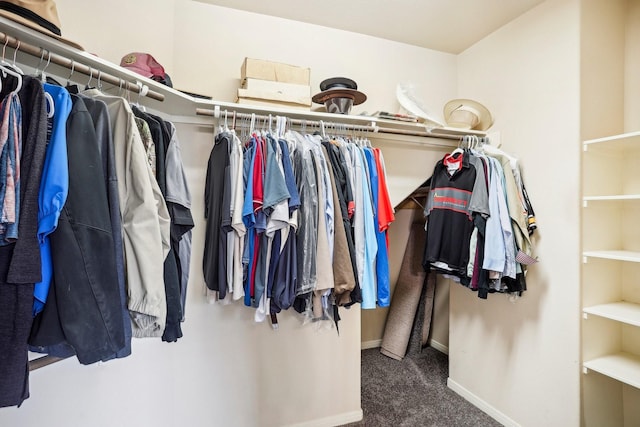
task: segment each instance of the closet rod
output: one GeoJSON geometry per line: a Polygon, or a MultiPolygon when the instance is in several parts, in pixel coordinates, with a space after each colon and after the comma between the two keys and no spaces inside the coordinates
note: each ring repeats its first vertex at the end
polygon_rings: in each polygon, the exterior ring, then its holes
{"type": "Polygon", "coordinates": [[[5,33],[0,32],[0,42],[2,49],[5,46],[13,48],[38,58],[43,58],[44,61],[51,62],[79,73],[95,78],[108,83],[119,88],[122,84],[122,89],[140,94],[158,101],[164,101],[164,95],[149,89],[146,85],[139,85],[93,68],[81,63],[39,47],[21,41],[5,33]]]}
{"type": "MultiPolygon", "coordinates": [[[[377,128],[373,126],[362,125],[346,124],[331,122],[323,122],[325,126],[331,127],[336,126],[340,126],[341,129],[365,132],[376,132],[377,128]]],[[[265,115],[255,115],[226,110],[222,110],[220,113],[220,117],[226,113],[231,121],[234,114],[236,119],[244,120],[253,118],[254,116],[256,120],[266,121],[264,120],[269,120],[270,117],[265,115]]],[[[291,124],[297,126],[305,125],[319,127],[321,126],[321,122],[312,120],[287,118],[287,121],[291,124]]],[[[200,108],[196,108],[196,115],[212,116],[215,117],[217,113],[213,110],[200,108]]],[[[271,117],[273,120],[279,114],[273,114],[271,117]]]]}
{"type": "Polygon", "coordinates": [[[67,359],[65,358],[46,355],[29,361],[29,371],[33,371],[44,367],[49,365],[67,359]]]}
{"type": "MultiPolygon", "coordinates": [[[[435,134],[428,131],[420,131],[368,125],[358,125],[328,121],[322,123],[326,126],[331,127],[335,125],[343,129],[357,131],[400,135],[433,138],[459,140],[462,135],[444,134],[435,134]]],[[[316,120],[294,119],[287,119],[292,124],[298,126],[304,124],[320,127],[322,122],[316,120]]],[[[226,113],[230,116],[235,113],[236,118],[243,119],[252,118],[251,114],[225,110],[220,110],[218,117],[226,113]]],[[[201,108],[196,108],[196,115],[211,116],[216,117],[216,110],[201,108]]],[[[260,115],[254,115],[257,120],[268,120],[270,116],[260,115]]],[[[287,115],[286,114],[273,114],[272,117],[279,115],[287,115]]],[[[339,120],[339,115],[337,115],[335,120],[339,120]]],[[[297,111],[295,114],[299,114],[297,111]]]]}

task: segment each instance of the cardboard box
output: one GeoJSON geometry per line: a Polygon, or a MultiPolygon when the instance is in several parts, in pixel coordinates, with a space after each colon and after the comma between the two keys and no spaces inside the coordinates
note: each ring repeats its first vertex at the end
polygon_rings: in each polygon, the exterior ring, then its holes
{"type": "Polygon", "coordinates": [[[241,67],[241,82],[249,78],[279,82],[306,85],[310,85],[310,69],[286,64],[263,60],[248,58],[245,59],[241,67]]]}
{"type": "Polygon", "coordinates": [[[237,98],[246,98],[259,99],[267,101],[272,101],[283,102],[305,106],[311,108],[312,102],[310,95],[308,94],[304,96],[297,96],[284,93],[245,89],[239,88],[237,91],[237,98]]]}
{"type": "Polygon", "coordinates": [[[237,98],[235,103],[250,105],[268,107],[272,107],[286,109],[292,109],[297,110],[310,111],[310,107],[298,104],[292,103],[269,100],[250,98],[237,98]]]}
{"type": "Polygon", "coordinates": [[[311,96],[311,87],[308,85],[278,82],[251,78],[246,78],[242,84],[242,88],[251,91],[255,91],[267,93],[276,93],[280,95],[293,97],[296,98],[305,98],[311,96]]]}

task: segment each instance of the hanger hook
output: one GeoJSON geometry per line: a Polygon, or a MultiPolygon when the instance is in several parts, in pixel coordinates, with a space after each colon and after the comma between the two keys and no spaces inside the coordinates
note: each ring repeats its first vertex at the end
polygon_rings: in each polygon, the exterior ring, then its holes
{"type": "Polygon", "coordinates": [[[71,72],[68,77],[67,80],[68,81],[70,80],[72,75],[74,74],[75,68],[75,61],[73,60],[71,60],[71,72]]]}
{"type": "Polygon", "coordinates": [[[89,67],[89,79],[86,85],[88,88],[90,85],[91,81],[93,77],[93,71],[92,67],[89,67]]]}
{"type": "Polygon", "coordinates": [[[40,71],[40,66],[41,66],[44,59],[44,56],[46,52],[46,49],[42,49],[41,51],[41,55],[40,59],[36,68],[36,74],[38,74],[39,69],[40,71]]]}
{"type": "Polygon", "coordinates": [[[21,42],[20,40],[17,40],[17,45],[14,51],[13,60],[13,64],[15,67],[16,61],[17,53],[19,50],[21,42]]]}
{"type": "Polygon", "coordinates": [[[44,72],[48,67],[50,64],[51,56],[51,52],[49,51],[47,51],[48,54],[47,61],[42,71],[43,75],[44,73],[44,72]]]}
{"type": "Polygon", "coordinates": [[[5,35],[5,41],[2,52],[2,60],[4,63],[5,59],[6,48],[9,42],[9,36],[7,35],[5,35]]]}
{"type": "Polygon", "coordinates": [[[122,95],[122,92],[124,80],[121,77],[119,80],[119,87],[118,94],[121,95],[122,95]]]}
{"type": "Polygon", "coordinates": [[[98,75],[97,82],[97,86],[98,90],[102,90],[101,76],[102,72],[103,71],[99,70],[98,75]]]}

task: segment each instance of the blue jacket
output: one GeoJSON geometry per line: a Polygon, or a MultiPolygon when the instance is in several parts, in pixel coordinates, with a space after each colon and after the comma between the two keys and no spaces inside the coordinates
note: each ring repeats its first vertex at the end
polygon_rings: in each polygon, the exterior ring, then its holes
{"type": "MultiPolygon", "coordinates": [[[[53,272],[49,235],[56,229],[61,211],[66,201],[69,187],[69,180],[66,135],[66,122],[72,107],[71,97],[65,88],[45,83],[44,88],[46,94],[50,95],[54,106],[53,117],[49,118],[50,128],[38,199],[38,238],[42,261],[42,281],[35,284],[33,312],[34,316],[42,310],[46,301],[53,272]]],[[[49,103],[47,112],[51,112],[49,103]]]]}

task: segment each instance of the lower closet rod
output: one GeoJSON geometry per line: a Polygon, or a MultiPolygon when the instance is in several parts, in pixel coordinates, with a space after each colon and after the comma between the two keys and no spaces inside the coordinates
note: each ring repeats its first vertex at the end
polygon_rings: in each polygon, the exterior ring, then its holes
{"type": "Polygon", "coordinates": [[[164,101],[164,95],[148,89],[147,85],[138,85],[93,68],[42,48],[23,42],[5,33],[0,32],[0,43],[3,47],[3,49],[7,46],[36,57],[56,64],[87,76],[98,78],[103,81],[131,92],[140,93],[144,91],[143,88],[147,89],[145,96],[161,102],[164,101]]]}

